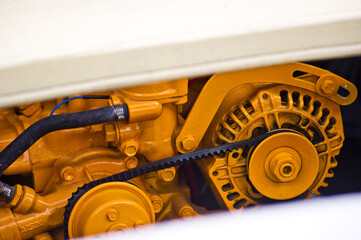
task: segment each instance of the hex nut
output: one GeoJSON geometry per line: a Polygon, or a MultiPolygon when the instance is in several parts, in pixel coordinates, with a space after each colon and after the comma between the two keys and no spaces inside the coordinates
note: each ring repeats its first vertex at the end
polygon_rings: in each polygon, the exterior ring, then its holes
{"type": "Polygon", "coordinates": [[[194,149],[196,145],[196,142],[193,136],[185,136],[181,141],[182,148],[187,151],[190,151],[194,149]]]}
{"type": "Polygon", "coordinates": [[[162,198],[158,195],[154,194],[151,194],[150,197],[149,197],[153,206],[155,213],[159,213],[163,208],[164,203],[163,202],[162,198]]]}
{"type": "Polygon", "coordinates": [[[130,157],[135,156],[138,150],[139,144],[133,139],[125,141],[121,145],[121,150],[123,154],[130,157]]]}
{"type": "Polygon", "coordinates": [[[138,159],[137,158],[133,156],[134,157],[127,157],[125,160],[125,165],[127,169],[133,169],[133,168],[137,167],[138,163],[138,159]]]}
{"type": "Polygon", "coordinates": [[[321,84],[321,89],[323,93],[327,95],[331,95],[337,92],[337,86],[335,82],[330,79],[325,79],[321,84]]]}
{"type": "Polygon", "coordinates": [[[294,180],[297,176],[299,172],[301,167],[299,163],[295,158],[295,157],[290,154],[286,153],[280,153],[273,157],[271,165],[271,171],[276,178],[281,182],[288,182],[294,180]]]}
{"type": "Polygon", "coordinates": [[[190,207],[188,206],[186,206],[182,208],[179,212],[179,216],[183,218],[191,217],[192,216],[196,214],[194,210],[190,207]]]}
{"type": "Polygon", "coordinates": [[[61,176],[63,180],[67,181],[71,181],[75,178],[76,172],[74,168],[69,166],[65,167],[61,170],[61,176]]]}
{"type": "Polygon", "coordinates": [[[168,182],[172,181],[174,179],[176,172],[174,167],[170,167],[172,168],[168,168],[161,170],[157,171],[158,177],[162,180],[168,182]]]}

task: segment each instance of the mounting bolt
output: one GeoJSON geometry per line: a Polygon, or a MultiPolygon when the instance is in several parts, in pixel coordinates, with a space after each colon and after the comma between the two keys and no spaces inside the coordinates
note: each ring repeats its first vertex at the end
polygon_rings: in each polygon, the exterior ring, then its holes
{"type": "Polygon", "coordinates": [[[179,216],[183,218],[190,217],[194,215],[196,215],[196,214],[192,207],[188,206],[186,206],[182,208],[179,212],[179,216]]]}
{"type": "Polygon", "coordinates": [[[150,199],[154,209],[155,213],[159,213],[163,208],[164,203],[163,202],[162,198],[158,195],[154,194],[152,194],[149,196],[149,200],[150,199]]]}
{"type": "Polygon", "coordinates": [[[130,140],[125,141],[121,144],[121,148],[120,148],[123,154],[130,157],[135,155],[137,153],[139,145],[134,139],[132,139],[130,140]]]}
{"type": "Polygon", "coordinates": [[[68,181],[72,181],[75,177],[76,173],[74,168],[69,166],[65,167],[61,170],[61,176],[63,180],[68,181]]]}
{"type": "Polygon", "coordinates": [[[190,151],[194,149],[196,145],[196,142],[193,136],[185,136],[181,141],[182,148],[187,151],[190,151]]]}
{"type": "Polygon", "coordinates": [[[107,212],[107,217],[109,221],[115,221],[117,220],[119,216],[119,211],[118,213],[117,209],[113,208],[110,208],[107,212]]]}
{"type": "Polygon", "coordinates": [[[133,169],[133,168],[137,167],[138,163],[138,159],[137,158],[133,156],[134,157],[127,157],[125,160],[125,165],[127,169],[133,169]]]}
{"type": "Polygon", "coordinates": [[[176,172],[174,167],[170,167],[172,168],[168,168],[161,170],[157,171],[158,177],[162,180],[168,182],[172,181],[174,179],[176,172]]]}
{"type": "Polygon", "coordinates": [[[336,84],[333,80],[329,79],[325,79],[321,84],[321,89],[323,93],[327,95],[331,95],[337,92],[337,86],[336,84]]]}

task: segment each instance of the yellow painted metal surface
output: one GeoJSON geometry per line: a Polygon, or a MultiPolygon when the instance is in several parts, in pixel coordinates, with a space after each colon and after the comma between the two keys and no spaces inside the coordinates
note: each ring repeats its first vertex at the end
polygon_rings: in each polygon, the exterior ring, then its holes
{"type": "Polygon", "coordinates": [[[121,231],[127,228],[134,227],[139,227],[151,223],[155,221],[155,216],[153,207],[151,201],[143,191],[137,187],[129,183],[117,182],[109,182],[95,187],[85,193],[79,201],[75,205],[70,216],[68,229],[70,238],[75,238],[97,234],[110,231],[121,231]]]}
{"type": "Polygon", "coordinates": [[[193,137],[195,142],[194,149],[198,146],[209,125],[225,97],[234,89],[238,88],[247,83],[269,83],[289,85],[295,86],[308,91],[317,92],[316,84],[319,80],[328,79],[334,82],[336,90],[340,87],[349,91],[349,95],[344,97],[341,96],[336,92],[325,94],[326,97],[341,105],[346,105],[351,103],[357,98],[357,90],[355,86],[344,79],[325,70],[305,64],[296,63],[253,69],[242,71],[216,74],[208,81],[189,115],[186,123],[176,140],[177,148],[180,152],[185,152],[189,151],[182,148],[182,141],[189,136],[193,137]],[[315,76],[305,78],[293,77],[296,72],[306,73],[309,76],[315,76]],[[202,124],[199,123],[198,119],[202,119],[202,124]],[[208,104],[211,98],[213,104],[208,104]]]}
{"type": "MultiPolygon", "coordinates": [[[[62,226],[64,209],[71,194],[84,184],[138,166],[146,161],[156,161],[176,154],[172,144],[172,135],[178,125],[178,105],[186,102],[188,80],[183,80],[161,83],[127,89],[98,93],[111,95],[109,103],[105,100],[75,100],[57,110],[55,114],[82,111],[112,104],[127,103],[131,117],[128,123],[117,122],[55,132],[47,135],[38,141],[5,171],[6,175],[33,174],[33,188],[17,184],[14,198],[1,209],[4,213],[1,219],[4,223],[0,233],[6,239],[28,239],[34,237],[40,239],[48,237],[46,231],[62,226]]],[[[141,178],[132,179],[133,185],[122,183],[115,183],[108,186],[92,190],[75,208],[76,217],[71,216],[69,227],[71,237],[75,237],[132,227],[138,227],[155,221],[155,214],[162,211],[164,205],[174,197],[181,199],[180,204],[189,206],[189,189],[177,186],[176,169],[172,168],[141,178]],[[100,221],[101,209],[107,212],[109,207],[123,213],[121,220],[112,222],[108,220],[100,221]],[[98,199],[116,199],[111,203],[97,203],[98,199]],[[134,218],[129,218],[130,213],[134,218]]],[[[2,111],[0,125],[2,132],[0,139],[2,150],[26,128],[36,121],[49,115],[51,110],[64,99],[54,101],[30,104],[2,111]]],[[[171,207],[162,213],[173,218],[178,216],[177,210],[171,207]]]]}

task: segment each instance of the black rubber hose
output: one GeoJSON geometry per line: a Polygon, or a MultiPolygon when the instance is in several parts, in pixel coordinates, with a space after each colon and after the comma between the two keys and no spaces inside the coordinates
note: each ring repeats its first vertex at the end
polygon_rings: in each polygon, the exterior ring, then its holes
{"type": "Polygon", "coordinates": [[[128,108],[126,104],[121,104],[123,105],[109,106],[100,108],[81,112],[64,114],[55,115],[44,118],[34,123],[23,132],[6,147],[0,154],[0,175],[19,157],[38,140],[45,135],[51,132],[59,130],[76,128],[111,122],[118,120],[128,120],[129,116],[128,112],[128,108]]]}

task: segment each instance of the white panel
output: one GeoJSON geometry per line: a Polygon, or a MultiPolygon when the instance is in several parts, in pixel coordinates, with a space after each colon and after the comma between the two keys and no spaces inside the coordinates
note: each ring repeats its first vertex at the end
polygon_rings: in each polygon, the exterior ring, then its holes
{"type": "Polygon", "coordinates": [[[147,82],[171,79],[289,62],[333,57],[357,55],[361,53],[361,0],[309,0],[299,1],[277,0],[268,1],[262,0],[187,0],[177,1],[155,0],[74,0],[70,1],[50,0],[26,1],[0,1],[0,107],[9,106],[30,101],[44,100],[76,93],[82,93],[97,90],[128,86],[147,82]]]}
{"type": "Polygon", "coordinates": [[[236,239],[246,239],[289,240],[319,239],[338,240],[343,239],[352,240],[361,239],[360,221],[361,211],[361,193],[340,196],[301,201],[268,206],[264,205],[260,207],[248,209],[238,213],[230,214],[225,212],[187,220],[183,221],[172,221],[160,223],[153,228],[144,228],[141,232],[133,231],[117,234],[118,233],[106,234],[89,238],[83,238],[84,240],[88,239],[111,240],[119,239],[136,240],[170,240],[201,239],[205,240],[236,239]]]}

